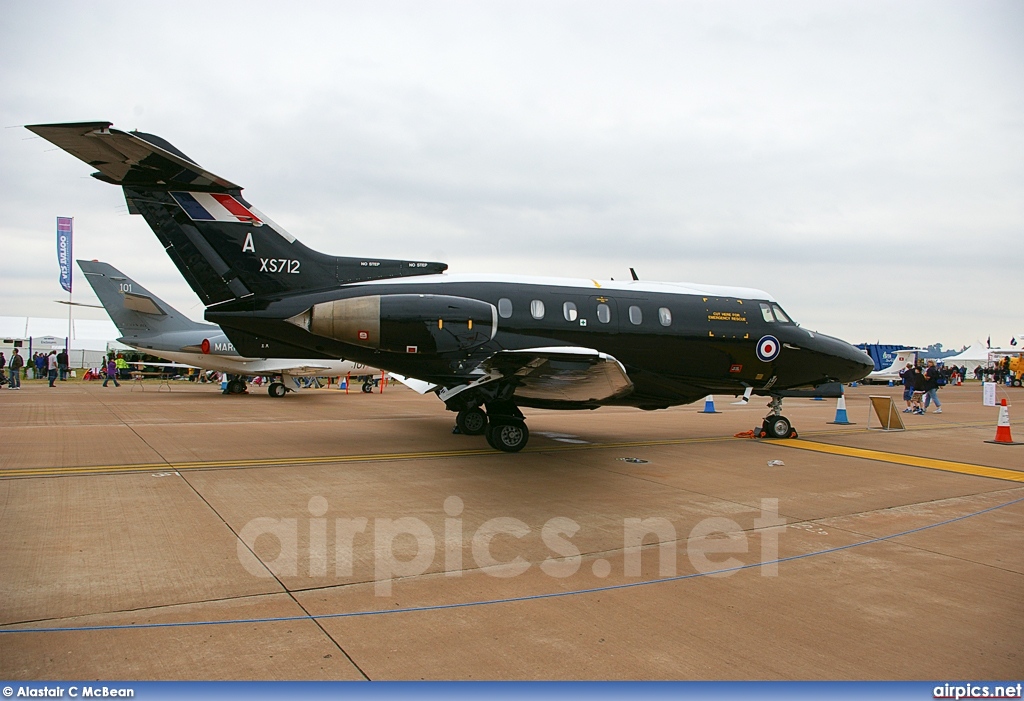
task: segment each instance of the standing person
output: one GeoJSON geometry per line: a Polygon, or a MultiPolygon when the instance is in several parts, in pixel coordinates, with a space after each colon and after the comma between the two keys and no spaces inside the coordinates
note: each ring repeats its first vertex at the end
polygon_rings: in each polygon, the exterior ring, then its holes
{"type": "Polygon", "coordinates": [[[40,352],[34,355],[33,362],[35,370],[34,379],[38,379],[45,378],[47,373],[47,367],[48,363],[46,355],[40,352]]]}
{"type": "Polygon", "coordinates": [[[1,350],[0,353],[0,380],[2,380],[1,384],[6,382],[7,380],[5,372],[7,367],[7,363],[5,355],[1,350]]]}
{"type": "Polygon", "coordinates": [[[108,357],[106,365],[106,370],[103,387],[108,387],[108,381],[113,381],[116,388],[120,386],[117,379],[117,365],[112,352],[108,357]]]}
{"type": "Polygon", "coordinates": [[[53,388],[58,375],[58,367],[57,354],[56,350],[52,350],[47,358],[47,370],[49,383],[49,387],[53,388]]]}
{"type": "Polygon", "coordinates": [[[903,413],[911,413],[913,409],[912,403],[914,388],[914,365],[908,362],[905,369],[899,372],[904,389],[903,395],[906,405],[903,413]]]}
{"type": "Polygon", "coordinates": [[[18,349],[14,348],[10,359],[8,362],[8,367],[10,372],[9,389],[14,390],[20,390],[21,386],[21,376],[20,378],[21,369],[24,365],[24,359],[19,353],[18,349]]]}
{"type": "Polygon", "coordinates": [[[912,406],[913,406],[912,413],[918,415],[923,415],[925,412],[922,407],[922,399],[926,391],[927,380],[922,372],[920,367],[916,366],[913,368],[912,381],[913,385],[912,406]]]}
{"type": "Polygon", "coordinates": [[[937,394],[939,386],[946,383],[940,371],[936,366],[934,360],[928,360],[925,374],[925,393],[923,410],[922,414],[926,412],[931,402],[935,403],[936,408],[934,413],[942,414],[941,403],[938,398],[937,394]]]}
{"type": "Polygon", "coordinates": [[[65,381],[69,374],[69,355],[66,348],[61,350],[61,352],[57,354],[57,359],[59,374],[59,378],[61,381],[65,381]]]}
{"type": "Polygon", "coordinates": [[[118,353],[115,360],[119,377],[123,380],[129,379],[129,367],[127,362],[122,353],[118,353]]]}

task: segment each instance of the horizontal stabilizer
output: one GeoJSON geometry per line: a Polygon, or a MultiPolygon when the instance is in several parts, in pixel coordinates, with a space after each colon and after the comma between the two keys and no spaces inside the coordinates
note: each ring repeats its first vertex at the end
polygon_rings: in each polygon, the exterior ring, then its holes
{"type": "Polygon", "coordinates": [[[82,123],[30,125],[26,128],[99,170],[93,176],[103,181],[119,185],[222,192],[240,189],[238,186],[207,171],[160,137],[139,132],[126,132],[111,128],[112,122],[88,122],[82,123]]]}

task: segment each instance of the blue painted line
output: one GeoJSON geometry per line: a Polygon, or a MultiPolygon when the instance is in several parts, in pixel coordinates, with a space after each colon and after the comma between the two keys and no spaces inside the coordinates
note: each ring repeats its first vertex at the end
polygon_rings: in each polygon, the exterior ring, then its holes
{"type": "Polygon", "coordinates": [[[975,512],[936,523],[901,532],[824,550],[712,571],[577,590],[539,594],[508,598],[426,606],[313,615],[206,621],[65,627],[35,628],[1,628],[0,634],[70,632],[110,630],[167,628],[324,620],[338,618],[414,613],[522,602],[599,593],[711,576],[816,557],[890,540],[954,523],[998,510],[1024,501],[1023,497],[975,512]]]}

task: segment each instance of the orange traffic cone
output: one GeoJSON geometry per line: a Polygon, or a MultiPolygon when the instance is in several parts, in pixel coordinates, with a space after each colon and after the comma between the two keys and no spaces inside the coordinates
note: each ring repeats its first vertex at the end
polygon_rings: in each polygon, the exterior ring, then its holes
{"type": "Polygon", "coordinates": [[[1005,397],[1001,402],[995,440],[984,442],[1003,445],[1024,445],[1024,443],[1017,443],[1012,440],[1007,403],[1005,397]]]}

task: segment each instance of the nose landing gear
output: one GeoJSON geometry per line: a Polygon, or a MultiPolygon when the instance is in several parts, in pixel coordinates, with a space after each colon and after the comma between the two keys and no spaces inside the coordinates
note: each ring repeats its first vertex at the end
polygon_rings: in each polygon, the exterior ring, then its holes
{"type": "Polygon", "coordinates": [[[790,421],[786,417],[782,416],[782,397],[773,396],[768,406],[772,412],[764,419],[761,429],[758,433],[758,437],[763,438],[779,439],[794,438],[798,437],[797,431],[793,428],[790,421]]]}

